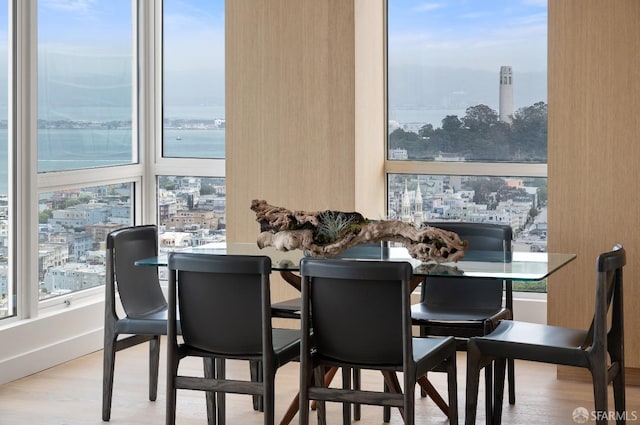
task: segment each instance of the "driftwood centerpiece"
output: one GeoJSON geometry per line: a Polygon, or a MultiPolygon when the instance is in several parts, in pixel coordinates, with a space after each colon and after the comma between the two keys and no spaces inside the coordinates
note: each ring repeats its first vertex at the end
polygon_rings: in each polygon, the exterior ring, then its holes
{"type": "Polygon", "coordinates": [[[301,249],[316,257],[335,257],[348,248],[361,244],[388,241],[403,243],[412,257],[424,261],[448,262],[457,261],[463,257],[466,244],[456,233],[429,226],[418,229],[411,224],[396,220],[374,221],[368,220],[359,213],[327,210],[317,212],[293,211],[280,207],[270,205],[264,200],[252,200],[251,210],[256,213],[256,219],[260,224],[260,234],[256,242],[260,248],[271,246],[282,251],[301,249]]]}

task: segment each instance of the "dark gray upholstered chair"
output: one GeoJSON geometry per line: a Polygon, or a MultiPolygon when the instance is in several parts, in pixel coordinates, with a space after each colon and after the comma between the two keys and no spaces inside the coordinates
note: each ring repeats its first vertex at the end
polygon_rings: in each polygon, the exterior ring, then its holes
{"type": "MultiPolygon", "coordinates": [[[[200,390],[219,394],[230,393],[258,395],[264,398],[264,424],[274,424],[274,381],[277,368],[298,357],[300,353],[300,331],[288,329],[273,329],[271,323],[270,286],[271,260],[265,256],[215,255],[172,253],[169,257],[169,315],[167,369],[167,424],[175,424],[177,389],[200,390]],[[251,381],[225,380],[224,359],[238,359],[261,363],[262,377],[261,382],[251,381]],[[192,356],[201,357],[215,374],[208,374],[205,366],[205,377],[182,376],[177,372],[181,359],[192,356]],[[176,312],[179,306],[183,342],[178,344],[176,312]]],[[[218,413],[218,423],[224,422],[224,410],[218,413]]]]}
{"type": "Polygon", "coordinates": [[[160,341],[160,336],[167,334],[167,304],[159,284],[157,268],[136,266],[134,261],[158,255],[158,241],[157,228],[153,225],[144,225],[124,228],[113,231],[107,237],[105,300],[102,419],[106,421],[110,420],[115,360],[116,352],[145,342],[150,342],[149,369],[149,400],[155,401],[157,393],[160,341]],[[116,311],[116,290],[118,294],[126,316],[120,318],[116,311]],[[127,337],[119,338],[122,334],[127,337]]]}
{"type": "MultiPolygon", "coordinates": [[[[388,249],[386,241],[379,243],[371,243],[358,245],[347,249],[336,258],[378,259],[381,259],[382,256],[389,253],[383,249],[388,249]]],[[[272,313],[274,317],[300,319],[301,301],[299,297],[272,304],[272,313]]],[[[359,389],[361,377],[359,369],[353,369],[353,389],[359,389]]],[[[354,419],[359,421],[361,412],[359,403],[354,403],[354,419]]]]}
{"type": "Polygon", "coordinates": [[[410,280],[412,276],[412,266],[405,262],[359,261],[343,259],[316,259],[304,258],[301,263],[302,289],[302,337],[300,374],[300,424],[309,424],[309,400],[319,400],[318,412],[320,424],[324,419],[324,401],[344,402],[345,422],[349,422],[349,403],[358,403],[397,407],[402,409],[407,424],[414,424],[416,381],[429,370],[444,369],[448,372],[449,418],[451,424],[457,424],[456,347],[453,337],[435,338],[413,338],[411,331],[410,300],[410,280]],[[365,391],[350,388],[351,368],[380,370],[393,393],[365,391]],[[323,385],[323,372],[326,367],[342,368],[343,374],[342,388],[328,388],[323,385]],[[404,386],[398,383],[396,375],[399,371],[403,372],[404,386]]]}
{"type": "MultiPolygon", "coordinates": [[[[371,243],[369,244],[362,244],[347,249],[340,254],[337,258],[379,259],[380,259],[384,252],[382,248],[386,247],[386,243],[371,243]]],[[[300,319],[300,308],[301,298],[299,297],[279,302],[277,302],[272,304],[272,313],[274,317],[300,319]]]]}
{"type": "Polygon", "coordinates": [[[608,401],[607,392],[608,384],[612,382],[618,424],[624,424],[625,403],[623,303],[623,283],[622,274],[626,259],[625,251],[621,245],[617,245],[612,251],[599,255],[596,262],[595,314],[588,330],[582,330],[514,321],[502,321],[493,332],[485,336],[470,338],[468,345],[468,353],[466,409],[466,424],[475,424],[479,376],[481,367],[495,360],[496,377],[495,382],[495,402],[492,423],[499,424],[501,420],[504,381],[505,359],[517,359],[588,368],[592,376],[597,424],[608,424],[608,401]]]}
{"type": "MultiPolygon", "coordinates": [[[[420,326],[420,335],[425,336],[441,336],[450,335],[458,338],[458,350],[466,350],[466,343],[468,338],[487,334],[495,328],[499,320],[513,318],[512,283],[508,280],[443,277],[429,276],[422,284],[420,303],[412,305],[412,314],[413,324],[420,326]],[[505,300],[503,304],[503,292],[505,300]]],[[[426,224],[457,233],[461,238],[469,243],[464,259],[475,260],[505,262],[511,261],[512,228],[508,225],[485,223],[447,222],[431,222],[426,224]]],[[[509,393],[509,403],[515,403],[514,374],[513,361],[510,360],[508,369],[509,393]]],[[[492,394],[492,371],[489,365],[486,370],[486,394],[492,394]]],[[[486,413],[492,412],[492,398],[487,396],[486,413]]]]}

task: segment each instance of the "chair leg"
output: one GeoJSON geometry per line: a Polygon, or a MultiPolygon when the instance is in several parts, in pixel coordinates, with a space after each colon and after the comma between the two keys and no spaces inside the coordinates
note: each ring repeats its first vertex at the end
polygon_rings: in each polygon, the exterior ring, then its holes
{"type": "Polygon", "coordinates": [[[503,403],[505,380],[505,369],[507,360],[503,358],[499,358],[495,360],[495,366],[494,398],[492,420],[492,425],[501,425],[501,420],[503,403]]]}
{"type": "MultiPolygon", "coordinates": [[[[357,369],[353,369],[353,387],[356,391],[361,389],[361,370],[356,368],[357,369]]],[[[355,421],[359,421],[361,418],[361,403],[353,403],[353,417],[355,421]]]]}
{"type": "Polygon", "coordinates": [[[606,365],[602,364],[595,364],[591,370],[593,384],[596,418],[596,423],[599,425],[604,425],[608,424],[608,398],[607,389],[608,385],[607,376],[606,365]]]}
{"type": "Polygon", "coordinates": [[[176,399],[177,391],[175,387],[175,380],[178,370],[179,362],[176,357],[175,353],[168,352],[167,361],[167,374],[166,397],[166,425],[175,425],[176,413],[176,399]]]}
{"type": "Polygon", "coordinates": [[[109,421],[110,417],[112,400],[114,374],[115,358],[116,351],[115,348],[115,336],[111,337],[105,337],[105,340],[103,354],[103,378],[102,411],[102,421],[109,421]]]}
{"type": "MultiPolygon", "coordinates": [[[[216,393],[217,415],[217,425],[225,425],[226,421],[226,393],[222,392],[216,393]]],[[[222,380],[226,379],[226,368],[225,359],[221,358],[215,358],[215,375],[216,379],[222,380]]]]}
{"type": "Polygon", "coordinates": [[[405,386],[403,394],[404,398],[404,404],[403,408],[404,416],[404,423],[407,425],[415,425],[415,393],[416,379],[415,374],[410,382],[406,377],[404,380],[405,386]]]}
{"type": "MultiPolygon", "coordinates": [[[[385,423],[389,423],[391,419],[391,408],[388,406],[383,406],[383,422],[385,423]]],[[[383,387],[383,391],[387,393],[390,392],[389,386],[388,386],[386,382],[385,382],[383,387]]]]}
{"type": "MultiPolygon", "coordinates": [[[[347,367],[342,367],[342,389],[351,389],[351,377],[352,369],[347,367]]],[[[351,408],[351,404],[347,402],[343,402],[343,425],[351,425],[351,414],[350,412],[351,408]]]]}
{"type": "Polygon", "coordinates": [[[159,368],[160,348],[160,335],[156,335],[149,341],[149,401],[155,401],[157,397],[158,377],[159,368]]]}
{"type": "Polygon", "coordinates": [[[618,418],[617,420],[617,424],[620,425],[625,423],[625,419],[624,417],[626,409],[625,379],[624,372],[624,366],[620,363],[621,370],[618,374],[613,381],[614,403],[618,418]]]}
{"type": "MultiPolygon", "coordinates": [[[[426,337],[427,335],[426,327],[420,325],[419,330],[420,337],[426,337]]],[[[427,397],[427,394],[425,390],[421,386],[420,391],[420,395],[422,398],[427,397]]],[[[427,377],[428,373],[424,375],[427,377]]]]}
{"type": "Polygon", "coordinates": [[[300,384],[298,396],[298,400],[299,404],[298,407],[299,425],[309,425],[309,410],[310,410],[308,394],[308,388],[315,383],[313,372],[304,369],[307,365],[301,362],[300,369],[300,384]]]}
{"type": "MultiPolygon", "coordinates": [[[[217,423],[216,417],[217,413],[216,404],[216,393],[207,391],[205,394],[206,396],[207,420],[208,425],[216,425],[217,423]]],[[[215,377],[215,372],[214,359],[209,357],[203,357],[204,377],[214,379],[215,377]]]]}
{"type": "Polygon", "coordinates": [[[454,349],[452,354],[446,362],[446,367],[448,386],[448,411],[449,425],[456,425],[458,424],[457,381],[457,367],[456,352],[454,349]]]}
{"type": "MultiPolygon", "coordinates": [[[[262,368],[263,366],[261,361],[250,361],[250,366],[251,382],[262,382],[262,368]]],[[[264,410],[263,402],[262,397],[258,395],[253,395],[253,409],[257,411],[263,412],[264,410]]]]}
{"type": "Polygon", "coordinates": [[[621,336],[617,333],[615,333],[609,338],[610,345],[608,345],[608,349],[612,367],[617,366],[619,370],[616,376],[614,376],[612,381],[613,387],[614,405],[617,415],[617,425],[624,424],[626,419],[626,405],[625,382],[625,373],[624,354],[622,348],[621,336]]]}
{"type": "Polygon", "coordinates": [[[263,361],[264,374],[263,379],[264,396],[262,397],[264,415],[264,425],[275,425],[275,373],[276,371],[274,365],[265,365],[263,361]]]}
{"type": "Polygon", "coordinates": [[[478,397],[479,379],[482,357],[480,352],[473,340],[470,340],[468,344],[467,357],[466,395],[465,416],[465,425],[475,425],[476,419],[477,401],[478,397]]]}
{"type": "Polygon", "coordinates": [[[515,363],[514,359],[508,359],[507,362],[508,381],[509,395],[509,404],[514,405],[516,400],[515,391],[515,363]]]}
{"type": "MultiPolygon", "coordinates": [[[[488,363],[485,367],[485,412],[486,418],[492,418],[494,406],[493,372],[493,363],[488,363]]],[[[490,419],[487,419],[488,424],[490,419]]]]}
{"type": "MultiPolygon", "coordinates": [[[[319,400],[317,400],[317,409],[318,425],[327,425],[326,420],[326,402],[319,400]]],[[[325,369],[323,366],[314,368],[314,381],[316,386],[325,386],[325,369]]]]}

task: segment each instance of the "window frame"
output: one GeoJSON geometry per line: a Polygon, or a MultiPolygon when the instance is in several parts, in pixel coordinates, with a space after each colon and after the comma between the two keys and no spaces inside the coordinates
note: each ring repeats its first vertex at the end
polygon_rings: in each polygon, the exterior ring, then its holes
{"type": "Polygon", "coordinates": [[[132,108],[136,116],[132,117],[134,158],[139,159],[135,163],[97,168],[37,173],[37,0],[9,0],[10,10],[9,16],[10,56],[11,69],[9,73],[12,105],[9,109],[9,147],[11,169],[9,178],[10,244],[11,256],[8,275],[11,282],[16,281],[17,315],[2,319],[1,324],[36,317],[40,314],[68,307],[71,301],[103,297],[104,290],[101,286],[42,301],[38,300],[38,263],[30,260],[38,257],[38,239],[36,229],[38,225],[38,194],[64,189],[95,186],[118,183],[133,183],[133,223],[157,223],[157,179],[163,175],[178,175],[204,177],[225,177],[225,159],[172,158],[162,157],[162,18],[163,14],[162,2],[131,1],[133,27],[134,91],[132,108]]]}
{"type": "MultiPolygon", "coordinates": [[[[389,146],[389,51],[388,35],[389,27],[388,22],[389,2],[394,0],[384,0],[384,12],[383,16],[384,34],[383,48],[384,74],[384,152],[385,208],[388,208],[389,189],[388,184],[390,174],[431,175],[472,176],[485,177],[528,177],[548,179],[548,163],[526,163],[504,162],[448,162],[393,160],[388,158],[389,146]]],[[[519,298],[539,299],[540,295],[535,295],[524,292],[517,292],[519,298]]],[[[543,296],[546,300],[546,292],[543,296]]]]}

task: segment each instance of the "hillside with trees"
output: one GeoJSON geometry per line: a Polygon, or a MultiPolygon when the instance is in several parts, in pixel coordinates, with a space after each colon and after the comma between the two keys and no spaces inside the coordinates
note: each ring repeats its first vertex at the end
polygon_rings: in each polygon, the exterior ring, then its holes
{"type": "Polygon", "coordinates": [[[497,112],[485,105],[481,104],[467,108],[463,117],[451,115],[443,117],[441,128],[435,128],[430,124],[424,125],[417,133],[398,128],[389,134],[389,149],[406,149],[409,160],[433,160],[438,156],[444,154],[455,154],[466,161],[507,162],[535,162],[544,163],[547,159],[547,103],[538,102],[530,106],[518,109],[514,114],[510,123],[500,121],[497,112]]]}

